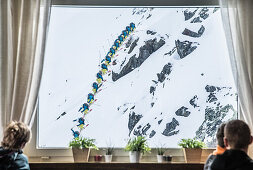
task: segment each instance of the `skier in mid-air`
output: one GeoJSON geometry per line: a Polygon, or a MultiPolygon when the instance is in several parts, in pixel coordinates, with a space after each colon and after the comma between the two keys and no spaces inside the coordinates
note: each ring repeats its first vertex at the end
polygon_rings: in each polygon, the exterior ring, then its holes
{"type": "Polygon", "coordinates": [[[101,66],[102,70],[101,70],[103,75],[107,73],[106,72],[108,71],[108,69],[107,65],[103,63],[101,66]]]}
{"type": "Polygon", "coordinates": [[[80,132],[78,131],[74,131],[72,128],[71,130],[73,133],[74,138],[78,138],[80,134],[80,132]]]}
{"type": "Polygon", "coordinates": [[[89,105],[93,103],[94,99],[94,95],[91,93],[89,93],[87,98],[87,102],[89,105]]]}
{"type": "Polygon", "coordinates": [[[81,113],[87,114],[89,111],[89,105],[86,103],[84,103],[79,110],[81,113]]]}
{"type": "Polygon", "coordinates": [[[99,71],[96,76],[97,76],[97,79],[96,80],[98,84],[101,84],[103,80],[102,73],[103,72],[99,71]]]}

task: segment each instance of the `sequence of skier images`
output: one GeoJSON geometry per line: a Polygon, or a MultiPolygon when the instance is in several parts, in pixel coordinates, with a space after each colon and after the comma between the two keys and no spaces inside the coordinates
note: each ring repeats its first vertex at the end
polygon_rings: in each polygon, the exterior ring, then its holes
{"type": "Polygon", "coordinates": [[[76,124],[75,126],[79,129],[78,130],[74,130],[74,128],[71,128],[72,133],[74,138],[80,137],[79,136],[82,130],[86,128],[89,124],[85,121],[84,117],[90,112],[93,110],[89,107],[98,99],[95,99],[95,95],[102,90],[101,87],[106,80],[102,79],[104,75],[109,73],[108,68],[112,62],[112,60],[115,56],[115,54],[128,36],[136,29],[135,25],[132,21],[130,24],[130,26],[126,26],[126,29],[122,31],[122,32],[114,42],[114,43],[105,57],[101,62],[101,68],[97,74],[96,75],[96,82],[93,82],[92,85],[92,92],[88,94],[87,99],[87,103],[82,104],[82,105],[78,111],[82,113],[82,117],[81,117],[72,121],[77,123],[76,124]]]}

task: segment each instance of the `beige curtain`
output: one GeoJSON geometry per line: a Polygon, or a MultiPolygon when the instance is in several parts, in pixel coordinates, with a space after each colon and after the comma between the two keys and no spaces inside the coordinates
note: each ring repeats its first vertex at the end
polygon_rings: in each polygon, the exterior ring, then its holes
{"type": "Polygon", "coordinates": [[[3,127],[12,120],[19,120],[24,122],[31,126],[35,112],[42,70],[47,27],[49,19],[51,2],[50,0],[0,0],[0,79],[0,137],[2,132],[3,127]]]}
{"type": "MultiPolygon", "coordinates": [[[[232,64],[234,77],[237,83],[238,97],[239,101],[238,110],[241,116],[240,118],[244,120],[248,123],[253,133],[253,10],[253,0],[220,0],[221,11],[228,45],[230,53],[231,63],[232,64]]],[[[252,148],[251,146],[249,154],[253,156],[252,148]]]]}

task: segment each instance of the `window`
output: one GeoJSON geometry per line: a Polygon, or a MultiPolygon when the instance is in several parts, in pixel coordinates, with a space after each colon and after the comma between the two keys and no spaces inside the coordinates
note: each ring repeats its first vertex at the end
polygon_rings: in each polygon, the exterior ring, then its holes
{"type": "Polygon", "coordinates": [[[182,138],[195,137],[201,139],[210,147],[214,146],[216,129],[223,122],[229,119],[237,118],[237,95],[235,90],[219,8],[195,7],[197,8],[172,8],[168,7],[158,8],[96,8],[52,7],[42,81],[39,100],[39,110],[38,147],[43,148],[67,147],[75,132],[80,132],[80,126],[79,118],[84,118],[84,124],[80,134],[85,137],[95,138],[99,147],[105,147],[110,143],[117,147],[124,147],[128,138],[138,135],[146,136],[152,148],[164,143],[168,147],[177,147],[178,141],[182,138]],[[119,42],[119,46],[111,60],[108,66],[108,71],[103,76],[104,80],[94,96],[94,103],[90,105],[88,114],[84,116],[82,107],[87,101],[88,94],[93,93],[92,88],[93,82],[97,81],[97,74],[105,62],[109,62],[106,58],[111,47],[130,23],[134,23],[136,28],[125,38],[119,42]]]}

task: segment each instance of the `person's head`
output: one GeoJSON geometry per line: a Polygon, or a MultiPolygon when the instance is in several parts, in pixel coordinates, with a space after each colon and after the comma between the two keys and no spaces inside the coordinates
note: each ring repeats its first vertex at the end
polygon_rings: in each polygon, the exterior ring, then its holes
{"type": "Polygon", "coordinates": [[[224,140],[225,146],[230,148],[231,149],[247,150],[248,149],[248,145],[252,143],[252,138],[249,126],[243,121],[239,120],[234,120],[230,121],[226,124],[224,132],[224,140]]]}
{"type": "Polygon", "coordinates": [[[2,147],[3,147],[6,149],[16,150],[23,149],[26,143],[29,142],[31,134],[30,130],[27,125],[21,122],[13,121],[6,127],[6,128],[4,131],[4,135],[3,139],[1,143],[2,147]]]}
{"type": "Polygon", "coordinates": [[[223,141],[224,135],[224,129],[226,124],[224,123],[222,124],[221,124],[217,131],[216,136],[217,142],[220,147],[225,148],[224,139],[223,141]]]}

